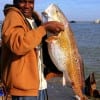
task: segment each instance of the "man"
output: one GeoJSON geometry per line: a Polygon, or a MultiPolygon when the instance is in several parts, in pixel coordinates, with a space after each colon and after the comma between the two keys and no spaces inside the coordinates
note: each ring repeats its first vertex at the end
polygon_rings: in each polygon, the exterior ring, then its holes
{"type": "Polygon", "coordinates": [[[42,24],[41,20],[37,13],[34,10],[34,0],[14,0],[13,3],[14,5],[11,7],[5,9],[6,14],[3,22],[2,31],[2,52],[1,61],[2,79],[3,83],[5,86],[7,92],[12,96],[12,100],[47,100],[46,93],[47,84],[42,71],[43,69],[41,65],[42,65],[42,62],[40,58],[41,54],[40,55],[41,48],[41,44],[40,46],[43,37],[46,35],[46,31],[50,31],[54,34],[60,33],[59,32],[64,30],[64,26],[61,23],[53,21],[42,24]]]}

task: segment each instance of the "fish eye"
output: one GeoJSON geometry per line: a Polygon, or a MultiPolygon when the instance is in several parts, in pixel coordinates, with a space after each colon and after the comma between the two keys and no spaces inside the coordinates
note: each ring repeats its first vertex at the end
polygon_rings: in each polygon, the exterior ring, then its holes
{"type": "Polygon", "coordinates": [[[55,11],[58,13],[58,10],[55,11]]]}

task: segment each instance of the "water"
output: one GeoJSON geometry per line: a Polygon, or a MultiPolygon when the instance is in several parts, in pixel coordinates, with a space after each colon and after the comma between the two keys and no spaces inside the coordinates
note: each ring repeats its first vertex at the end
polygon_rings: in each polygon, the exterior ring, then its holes
{"type": "MultiPolygon", "coordinates": [[[[0,34],[1,32],[2,21],[0,21],[0,34]]],[[[0,35],[0,40],[1,38],[1,33],[0,35]]]]}
{"type": "MultiPolygon", "coordinates": [[[[83,58],[85,66],[85,73],[86,79],[87,77],[90,73],[94,72],[95,74],[97,85],[97,89],[99,89],[100,91],[100,24],[96,24],[89,22],[78,22],[76,23],[72,23],[70,24],[73,31],[75,35],[79,49],[80,53],[83,58]]],[[[0,26],[1,28],[1,23],[0,26]]]]}
{"type": "Polygon", "coordinates": [[[82,22],[78,23],[72,23],[71,26],[76,38],[80,53],[83,58],[85,66],[85,73],[86,79],[90,73],[94,72],[95,74],[95,76],[97,84],[97,89],[99,89],[100,91],[100,24],[96,24],[89,22],[80,23],[82,22]]]}

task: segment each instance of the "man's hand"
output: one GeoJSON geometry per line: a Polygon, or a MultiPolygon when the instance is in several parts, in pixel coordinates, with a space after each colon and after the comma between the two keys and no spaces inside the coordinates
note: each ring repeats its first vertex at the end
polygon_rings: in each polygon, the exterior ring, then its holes
{"type": "Polygon", "coordinates": [[[64,25],[62,23],[55,21],[49,21],[51,22],[47,22],[43,24],[43,25],[46,30],[47,31],[55,34],[56,32],[56,34],[60,32],[60,31],[64,31],[64,25]]]}

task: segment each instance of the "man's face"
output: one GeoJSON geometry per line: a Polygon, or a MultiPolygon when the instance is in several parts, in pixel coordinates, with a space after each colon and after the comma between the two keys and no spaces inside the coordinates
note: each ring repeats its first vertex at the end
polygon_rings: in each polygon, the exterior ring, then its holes
{"type": "Polygon", "coordinates": [[[30,18],[32,17],[32,15],[34,7],[34,0],[19,0],[18,7],[22,13],[23,13],[25,17],[30,18]]]}

